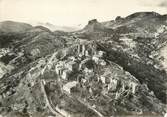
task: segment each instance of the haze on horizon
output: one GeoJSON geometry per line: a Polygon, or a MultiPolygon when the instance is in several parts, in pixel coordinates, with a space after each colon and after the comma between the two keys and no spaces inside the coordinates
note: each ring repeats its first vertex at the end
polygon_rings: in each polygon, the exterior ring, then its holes
{"type": "Polygon", "coordinates": [[[99,21],[108,21],[114,19],[115,19],[116,16],[120,16],[124,17],[131,14],[135,12],[146,11],[153,11],[157,12],[161,14],[167,14],[167,0],[0,0],[0,21],[10,20],[15,21],[24,22],[32,24],[39,22],[44,22],[44,23],[48,22],[54,24],[54,25],[67,26],[75,26],[84,25],[90,20],[95,18],[99,21]]]}

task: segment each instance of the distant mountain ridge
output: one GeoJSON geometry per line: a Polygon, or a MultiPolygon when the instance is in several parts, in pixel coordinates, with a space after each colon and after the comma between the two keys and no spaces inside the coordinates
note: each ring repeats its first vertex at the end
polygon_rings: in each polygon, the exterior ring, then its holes
{"type": "Polygon", "coordinates": [[[71,26],[62,26],[54,25],[50,23],[33,23],[33,25],[26,23],[19,22],[13,21],[3,21],[1,22],[0,23],[0,31],[3,32],[23,32],[30,29],[34,27],[42,26],[49,29],[49,30],[54,31],[60,31],[69,32],[73,32],[81,29],[81,27],[73,26],[69,27],[71,26]]]}
{"type": "Polygon", "coordinates": [[[51,30],[52,31],[59,31],[72,32],[79,30],[80,30],[80,27],[74,27],[70,26],[72,27],[68,26],[60,26],[49,23],[36,23],[35,26],[43,26],[51,30]]]}

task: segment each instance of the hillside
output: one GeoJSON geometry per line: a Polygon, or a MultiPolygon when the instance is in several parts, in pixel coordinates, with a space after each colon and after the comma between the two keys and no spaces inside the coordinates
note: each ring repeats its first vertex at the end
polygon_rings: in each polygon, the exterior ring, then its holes
{"type": "Polygon", "coordinates": [[[11,21],[3,21],[5,22],[0,22],[0,32],[7,32],[5,33],[12,32],[22,32],[23,30],[23,32],[32,28],[33,27],[29,24],[17,22],[11,21]]]}
{"type": "MultiPolygon", "coordinates": [[[[99,22],[95,19],[89,21],[87,25],[82,29],[74,32],[54,31],[50,30],[48,27],[40,26],[36,26],[34,27],[27,24],[20,25],[20,23],[8,24],[5,30],[0,27],[0,29],[4,31],[0,35],[0,115],[10,117],[47,117],[51,116],[62,117],[104,117],[132,115],[135,116],[158,116],[162,117],[166,112],[167,96],[167,58],[166,54],[167,46],[167,17],[154,12],[138,12],[124,18],[119,16],[114,20],[103,22],[99,22]]],[[[6,25],[6,23],[1,23],[2,26],[6,25]]]]}

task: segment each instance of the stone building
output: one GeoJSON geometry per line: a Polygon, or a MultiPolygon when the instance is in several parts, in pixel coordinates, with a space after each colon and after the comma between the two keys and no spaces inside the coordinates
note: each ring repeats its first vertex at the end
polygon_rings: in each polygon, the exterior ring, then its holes
{"type": "Polygon", "coordinates": [[[79,56],[92,56],[96,54],[96,44],[94,44],[94,43],[83,40],[80,40],[80,41],[77,46],[77,48],[79,56]]]}
{"type": "Polygon", "coordinates": [[[69,79],[69,74],[70,76],[71,71],[67,69],[64,69],[62,72],[61,77],[62,79],[67,80],[69,79]]]}
{"type": "Polygon", "coordinates": [[[65,67],[67,68],[71,71],[77,71],[79,68],[79,64],[73,61],[70,61],[66,63],[65,67]]]}

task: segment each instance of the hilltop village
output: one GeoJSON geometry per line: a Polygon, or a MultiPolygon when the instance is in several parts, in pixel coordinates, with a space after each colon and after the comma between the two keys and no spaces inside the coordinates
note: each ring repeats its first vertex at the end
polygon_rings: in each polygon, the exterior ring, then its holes
{"type": "Polygon", "coordinates": [[[95,19],[89,21],[87,25],[82,29],[74,32],[54,31],[47,28],[42,25],[38,26],[34,26],[24,23],[9,21],[0,22],[0,116],[5,117],[90,117],[104,117],[133,116],[164,116],[167,109],[166,105],[167,103],[166,97],[167,83],[167,68],[166,64],[167,58],[166,54],[167,46],[167,15],[163,15],[153,12],[138,12],[123,18],[119,16],[114,20],[103,22],[99,22],[95,19]]]}

